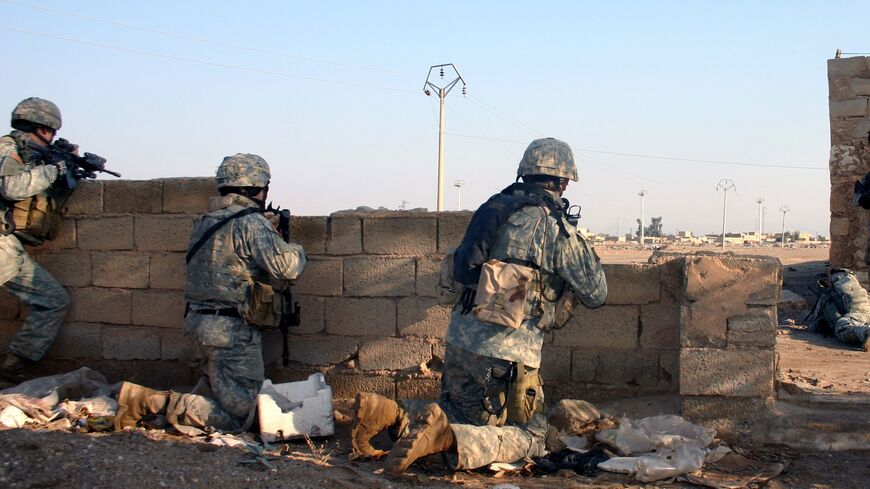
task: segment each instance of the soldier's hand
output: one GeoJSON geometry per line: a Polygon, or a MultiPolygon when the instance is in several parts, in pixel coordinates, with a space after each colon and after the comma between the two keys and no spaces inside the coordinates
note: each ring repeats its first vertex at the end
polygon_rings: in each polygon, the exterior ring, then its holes
{"type": "Polygon", "coordinates": [[[80,156],[79,149],[79,145],[75,144],[71,144],[72,148],[73,146],[72,154],[76,156],[80,156]]]}
{"type": "Polygon", "coordinates": [[[52,164],[57,168],[58,172],[58,177],[64,176],[67,172],[67,166],[65,162],[63,161],[57,161],[52,164]]]}
{"type": "Polygon", "coordinates": [[[267,211],[263,213],[263,214],[271,224],[276,231],[278,230],[279,220],[280,218],[278,214],[274,212],[268,211],[267,211]]]}

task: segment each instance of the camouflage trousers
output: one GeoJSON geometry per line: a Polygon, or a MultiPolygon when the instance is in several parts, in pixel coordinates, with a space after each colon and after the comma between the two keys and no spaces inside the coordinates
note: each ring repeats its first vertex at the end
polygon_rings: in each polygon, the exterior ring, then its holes
{"type": "Polygon", "coordinates": [[[544,455],[547,423],[543,410],[543,388],[539,385],[528,389],[531,417],[527,423],[521,425],[508,423],[507,401],[512,368],[525,368],[528,375],[537,374],[537,370],[504,360],[477,355],[447,344],[441,383],[440,405],[447,415],[456,440],[456,451],[447,454],[447,460],[454,469],[473,469],[497,462],[513,462],[524,458],[544,455]]]}
{"type": "Polygon", "coordinates": [[[836,337],[842,342],[849,344],[861,344],[867,339],[870,334],[870,324],[867,323],[870,321],[870,314],[866,313],[850,313],[839,318],[834,325],[834,332],[836,337]]]}
{"type": "Polygon", "coordinates": [[[209,427],[228,432],[242,431],[250,428],[256,409],[256,398],[264,379],[261,332],[240,318],[212,315],[201,315],[190,311],[185,322],[185,335],[195,342],[202,362],[202,376],[192,394],[171,393],[167,409],[167,422],[203,428],[209,427]]]}
{"type": "Polygon", "coordinates": [[[14,235],[0,236],[0,285],[29,306],[29,313],[25,322],[8,347],[8,351],[18,356],[34,362],[39,361],[46,353],[56,338],[70,304],[69,295],[62,285],[26,253],[20,241],[14,235]]]}

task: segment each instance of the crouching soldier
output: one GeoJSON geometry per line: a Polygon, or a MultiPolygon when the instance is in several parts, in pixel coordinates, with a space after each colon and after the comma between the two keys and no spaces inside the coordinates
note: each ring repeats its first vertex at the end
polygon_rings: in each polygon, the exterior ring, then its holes
{"type": "Polygon", "coordinates": [[[577,299],[589,308],[603,304],[607,294],[606,280],[599,259],[569,221],[561,196],[569,182],[578,179],[571,148],[562,141],[549,138],[532,141],[520,162],[516,182],[488,200],[475,213],[453,260],[453,280],[463,284],[461,297],[453,309],[447,335],[439,402],[402,401],[402,405],[376,394],[358,394],[351,441],[356,455],[378,457],[386,454],[372,449],[369,439],[383,429],[392,428],[400,437],[388,454],[385,467],[389,473],[403,473],[417,458],[443,451],[453,469],[474,469],[495,462],[509,462],[544,454],[544,440],[547,429],[540,369],[542,344],[546,333],[568,321],[562,307],[577,299]]]}
{"type": "Polygon", "coordinates": [[[195,223],[188,250],[187,281],[185,291],[188,307],[185,322],[185,335],[194,341],[204,362],[203,376],[192,394],[160,392],[127,382],[122,384],[118,397],[119,407],[115,422],[116,429],[133,426],[145,415],[164,415],[169,423],[203,428],[208,427],[230,432],[249,429],[256,410],[256,397],[264,378],[261,331],[247,320],[253,308],[252,299],[259,284],[271,284],[277,291],[299,276],[307,261],[301,246],[284,242],[263,213],[271,171],[265,160],[254,154],[237,154],[225,158],[217,170],[216,181],[221,197],[212,201],[210,210],[195,223]]]}
{"type": "Polygon", "coordinates": [[[0,390],[24,381],[28,367],[42,358],[55,340],[70,304],[69,295],[62,285],[24,251],[23,244],[38,245],[49,239],[60,219],[58,198],[61,198],[53,183],[67,172],[64,163],[46,164],[41,160],[39,149],[50,145],[62,123],[60,109],[50,101],[34,97],[21,101],[12,111],[11,124],[15,130],[0,139],[0,285],[30,307],[30,312],[23,326],[9,345],[0,370],[0,390]]]}

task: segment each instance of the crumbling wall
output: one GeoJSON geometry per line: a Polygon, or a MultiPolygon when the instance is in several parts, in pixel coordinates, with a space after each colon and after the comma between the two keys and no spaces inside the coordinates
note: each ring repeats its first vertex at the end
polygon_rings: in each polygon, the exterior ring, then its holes
{"type": "MultiPolygon", "coordinates": [[[[649,264],[605,265],[610,293],[605,305],[592,311],[581,307],[565,328],[547,335],[542,368],[549,400],[569,397],[596,400],[662,393],[683,394],[690,412],[767,399],[772,395],[774,307],[780,279],[778,260],[773,259],[663,254],[649,264]]],[[[294,290],[302,308],[302,326],[291,330],[289,368],[280,367],[281,335],[272,331],[263,336],[267,375],[276,381],[299,380],[314,371],[324,371],[338,398],[348,398],[363,390],[400,398],[438,396],[438,372],[450,309],[436,302],[439,263],[445,251],[459,243],[472,213],[466,212],[340,212],[326,217],[293,217],[292,234],[309,255],[309,265],[294,290]],[[428,365],[437,373],[421,376],[419,365],[428,365]]],[[[71,200],[59,238],[31,252],[69,289],[74,304],[58,339],[39,369],[46,373],[87,365],[104,372],[112,380],[129,379],[157,387],[192,385],[194,351],[183,335],[185,252],[192,223],[214,193],[212,178],[85,182],[71,200]]],[[[0,298],[0,348],[10,340],[25,312],[4,292],[0,298]]]]}
{"type": "Polygon", "coordinates": [[[831,189],[830,202],[831,220],[830,227],[831,241],[830,258],[832,267],[843,267],[856,270],[862,283],[866,288],[870,283],[865,259],[868,242],[868,212],[852,204],[854,182],[862,178],[870,168],[870,92],[870,57],[851,57],[828,60],[829,101],[831,136],[830,171],[831,189]]]}

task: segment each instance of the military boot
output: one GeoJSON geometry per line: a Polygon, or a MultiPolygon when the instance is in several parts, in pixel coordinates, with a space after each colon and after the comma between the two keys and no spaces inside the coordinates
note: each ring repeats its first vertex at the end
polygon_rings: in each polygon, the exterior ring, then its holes
{"type": "Polygon", "coordinates": [[[118,405],[118,410],[114,420],[115,430],[120,431],[127,427],[135,427],[138,421],[145,416],[159,414],[165,410],[170,393],[158,391],[130,382],[123,382],[117,397],[118,405]]]}
{"type": "Polygon", "coordinates": [[[868,331],[866,336],[862,344],[862,348],[864,352],[870,352],[870,331],[868,331]]]}
{"type": "Polygon", "coordinates": [[[455,446],[455,438],[446,415],[437,403],[430,403],[423,410],[413,423],[408,433],[395,444],[385,462],[385,472],[392,474],[399,474],[405,471],[412,463],[421,458],[432,454],[447,451],[455,446]]]}
{"type": "Polygon", "coordinates": [[[25,371],[33,362],[8,351],[0,368],[0,389],[12,387],[26,380],[25,371]]]}
{"type": "Polygon", "coordinates": [[[381,395],[370,393],[359,393],[356,397],[354,407],[354,414],[352,428],[352,450],[351,459],[366,457],[377,459],[387,455],[387,451],[375,449],[369,442],[372,438],[385,429],[397,426],[402,420],[405,411],[394,401],[381,395]]]}

